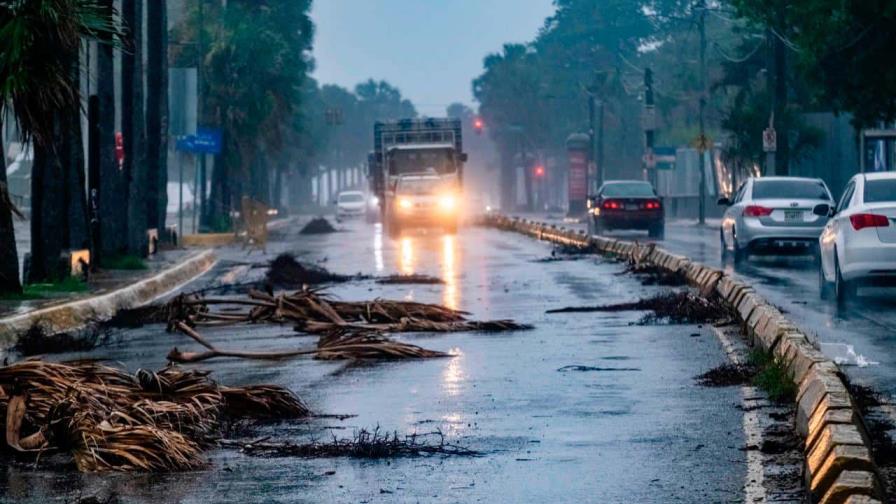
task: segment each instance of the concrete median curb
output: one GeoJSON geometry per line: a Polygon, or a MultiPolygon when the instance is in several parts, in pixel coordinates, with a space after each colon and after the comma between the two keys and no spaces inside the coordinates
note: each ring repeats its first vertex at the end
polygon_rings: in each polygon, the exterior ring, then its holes
{"type": "Polygon", "coordinates": [[[193,254],[175,265],[134,283],[110,292],[66,302],[0,319],[0,348],[7,349],[15,345],[19,336],[38,324],[42,325],[52,332],[64,332],[78,329],[93,321],[111,318],[119,309],[132,308],[155,300],[193,280],[210,269],[218,259],[212,250],[204,250],[193,254]]]}
{"type": "Polygon", "coordinates": [[[867,504],[882,502],[883,492],[878,470],[873,461],[871,447],[863,420],[836,364],[814,347],[807,336],[803,333],[774,306],[761,297],[750,285],[721,271],[668,252],[658,246],[583,234],[527,220],[491,215],[482,220],[485,226],[521,233],[546,241],[595,250],[601,254],[635,262],[647,262],[671,272],[683,272],[690,285],[706,297],[714,293],[737,313],[747,335],[753,344],[772,354],[785,368],[797,389],[796,429],[805,441],[806,484],[813,502],[867,504]]]}

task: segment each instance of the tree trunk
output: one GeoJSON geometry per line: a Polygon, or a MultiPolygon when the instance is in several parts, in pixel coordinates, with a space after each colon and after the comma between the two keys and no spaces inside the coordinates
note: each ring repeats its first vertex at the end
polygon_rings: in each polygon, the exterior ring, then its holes
{"type": "MultiPolygon", "coordinates": [[[[62,136],[62,144],[60,150],[61,168],[64,172],[63,184],[64,196],[64,214],[67,222],[63,232],[63,248],[73,250],[89,248],[89,233],[86,200],[85,173],[85,158],[82,139],[81,117],[79,109],[75,108],[65,113],[66,118],[60,125],[62,136]]],[[[77,82],[79,68],[75,65],[72,78],[77,82]]]]}
{"type": "Polygon", "coordinates": [[[146,237],[147,222],[146,217],[146,189],[147,183],[146,160],[146,141],[144,115],[143,70],[143,0],[122,0],[122,18],[130,33],[130,45],[122,57],[122,130],[126,148],[125,169],[128,202],[127,217],[127,253],[139,256],[145,256],[147,252],[146,237]]]}
{"type": "Polygon", "coordinates": [[[31,259],[26,283],[51,282],[61,280],[62,275],[58,268],[58,260],[64,245],[68,221],[65,215],[65,190],[66,174],[59,155],[62,138],[59,121],[57,117],[50,143],[35,142],[32,168],[31,193],[31,259]]]}
{"type": "Polygon", "coordinates": [[[146,121],[146,161],[148,182],[147,187],[147,227],[158,229],[161,233],[165,226],[167,202],[167,142],[168,132],[167,121],[168,113],[167,70],[167,27],[166,0],[152,0],[147,3],[147,72],[146,121]]]}
{"type": "MultiPolygon", "coordinates": [[[[5,161],[5,153],[0,152],[0,294],[17,294],[22,292],[19,276],[19,263],[12,216],[12,202],[8,191],[5,161]]],[[[3,123],[0,115],[0,146],[4,145],[2,139],[3,123]]]]}
{"type": "MultiPolygon", "coordinates": [[[[99,99],[99,149],[100,175],[99,180],[98,213],[100,221],[101,257],[120,255],[126,252],[127,244],[127,186],[123,170],[119,166],[115,153],[115,91],[114,52],[111,43],[102,43],[97,45],[97,95],[99,99]]],[[[113,6],[113,0],[102,0],[104,9],[111,13],[113,6]]]]}

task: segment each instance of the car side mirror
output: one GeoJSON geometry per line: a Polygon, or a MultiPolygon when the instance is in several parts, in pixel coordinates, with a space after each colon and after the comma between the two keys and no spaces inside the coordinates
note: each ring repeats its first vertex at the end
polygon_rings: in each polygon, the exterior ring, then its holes
{"type": "Polygon", "coordinates": [[[828,217],[833,216],[833,208],[830,204],[822,203],[817,205],[813,209],[813,214],[819,216],[828,217]]]}
{"type": "Polygon", "coordinates": [[[717,200],[717,204],[720,206],[732,206],[732,201],[728,198],[726,197],[722,197],[717,200]]]}

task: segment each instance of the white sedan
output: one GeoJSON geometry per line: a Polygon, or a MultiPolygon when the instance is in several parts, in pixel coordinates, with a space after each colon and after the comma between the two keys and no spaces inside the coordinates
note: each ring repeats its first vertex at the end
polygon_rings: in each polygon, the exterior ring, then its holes
{"type": "Polygon", "coordinates": [[[828,298],[832,292],[839,302],[854,296],[858,285],[896,285],[896,172],[858,174],[850,180],[836,208],[820,205],[815,208],[815,213],[832,216],[819,238],[821,258],[819,272],[819,280],[822,298],[828,298]]]}

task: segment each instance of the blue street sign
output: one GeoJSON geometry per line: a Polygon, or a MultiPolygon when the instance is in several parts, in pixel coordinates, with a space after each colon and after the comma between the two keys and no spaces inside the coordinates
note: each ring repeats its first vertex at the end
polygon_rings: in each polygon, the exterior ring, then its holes
{"type": "Polygon", "coordinates": [[[222,149],[222,134],[220,129],[199,127],[195,135],[185,135],[178,138],[176,145],[177,150],[196,153],[211,154],[220,154],[222,149]]]}

